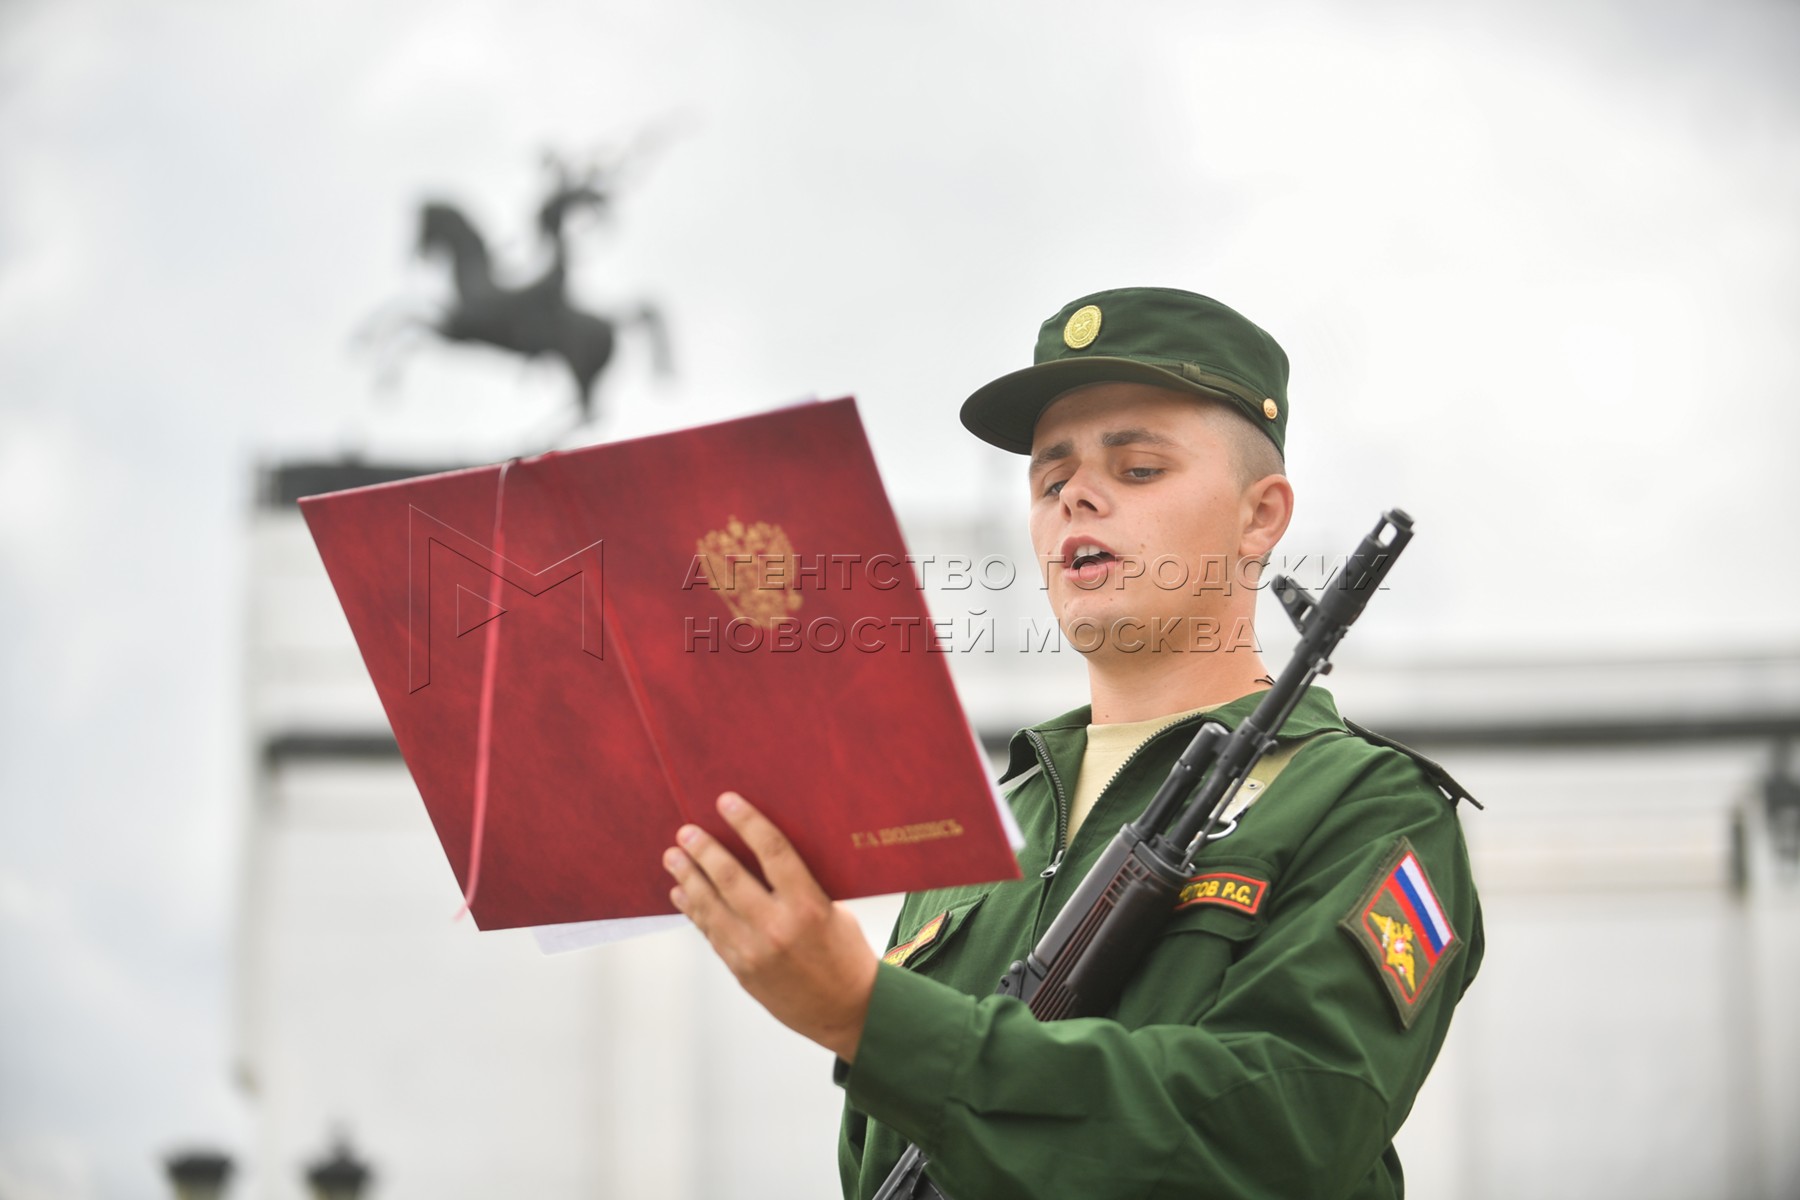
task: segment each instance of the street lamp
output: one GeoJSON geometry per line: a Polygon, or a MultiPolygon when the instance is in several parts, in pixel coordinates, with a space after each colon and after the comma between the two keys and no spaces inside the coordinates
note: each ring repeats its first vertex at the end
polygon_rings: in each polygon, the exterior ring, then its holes
{"type": "Polygon", "coordinates": [[[171,1155],[165,1161],[166,1172],[178,1200],[219,1200],[232,1172],[233,1162],[227,1155],[206,1151],[190,1151],[171,1155]]]}
{"type": "Polygon", "coordinates": [[[304,1175],[315,1200],[358,1200],[373,1174],[369,1166],[356,1157],[346,1137],[339,1135],[329,1156],[310,1165],[304,1175]]]}

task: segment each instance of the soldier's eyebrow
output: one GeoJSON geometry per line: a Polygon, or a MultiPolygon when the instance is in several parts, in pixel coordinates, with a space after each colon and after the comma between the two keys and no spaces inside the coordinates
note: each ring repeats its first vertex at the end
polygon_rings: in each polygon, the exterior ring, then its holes
{"type": "Polygon", "coordinates": [[[1053,462],[1070,456],[1073,452],[1073,445],[1071,441],[1065,440],[1047,447],[1034,454],[1030,462],[1030,469],[1033,473],[1041,467],[1053,462]]]}
{"type": "MultiPolygon", "coordinates": [[[[1101,438],[1101,444],[1108,448],[1137,444],[1164,446],[1178,445],[1173,439],[1145,428],[1128,428],[1104,433],[1101,438]]],[[[1064,440],[1044,448],[1032,456],[1030,470],[1034,472],[1043,466],[1070,456],[1074,451],[1072,440],[1064,440]]]]}
{"type": "Polygon", "coordinates": [[[1103,446],[1114,447],[1135,444],[1146,444],[1162,446],[1173,446],[1177,444],[1174,439],[1140,427],[1105,433],[1101,440],[1103,446]]]}

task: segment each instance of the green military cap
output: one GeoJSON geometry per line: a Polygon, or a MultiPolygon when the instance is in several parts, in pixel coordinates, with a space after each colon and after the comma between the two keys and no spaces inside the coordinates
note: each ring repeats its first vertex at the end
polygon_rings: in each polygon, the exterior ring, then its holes
{"type": "Polygon", "coordinates": [[[1230,402],[1284,451],[1287,416],[1288,357],[1270,335],[1228,306],[1198,294],[1169,288],[1124,288],[1099,292],[1071,301],[1041,326],[1032,366],[1008,374],[975,391],[961,407],[961,422],[979,438],[1013,453],[1029,453],[1036,421],[1052,401],[1067,390],[1102,381],[1140,382],[1230,402]]]}

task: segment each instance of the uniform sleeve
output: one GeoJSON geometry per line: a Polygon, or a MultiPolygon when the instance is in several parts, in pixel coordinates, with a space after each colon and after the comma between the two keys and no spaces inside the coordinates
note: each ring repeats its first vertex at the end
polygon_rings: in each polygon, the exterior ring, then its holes
{"type": "MultiPolygon", "coordinates": [[[[857,1183],[865,1150],[866,1123],[856,1118],[851,1109],[851,1101],[847,1094],[846,1108],[840,1123],[837,1154],[841,1185],[844,1197],[856,1197],[857,1183]]],[[[909,895],[902,904],[891,929],[886,943],[890,948],[899,941],[903,931],[913,927],[914,896],[909,895]]],[[[832,1077],[841,1084],[845,1082],[849,1067],[842,1059],[836,1059],[832,1077]]],[[[884,961],[877,972],[890,970],[884,961]]]]}
{"type": "Polygon", "coordinates": [[[1193,1025],[1151,1025],[1132,1030],[1103,1017],[1039,1023],[1017,999],[975,998],[898,968],[881,966],[855,1062],[844,1078],[849,1104],[921,1146],[933,1160],[932,1176],[952,1197],[1140,1197],[1166,1190],[1211,1197],[1345,1195],[1369,1174],[1399,1126],[1441,1045],[1453,1010],[1480,957],[1480,917],[1455,811],[1395,754],[1330,809],[1301,845],[1279,882],[1266,928],[1225,973],[1216,997],[1193,1025]],[[1377,883],[1404,836],[1467,952],[1440,961],[1441,977],[1406,1027],[1369,953],[1339,926],[1377,883]]]}

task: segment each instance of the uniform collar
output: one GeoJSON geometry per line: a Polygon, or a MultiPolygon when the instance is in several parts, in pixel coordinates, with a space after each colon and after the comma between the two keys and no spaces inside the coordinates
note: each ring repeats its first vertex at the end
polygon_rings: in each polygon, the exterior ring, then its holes
{"type": "MultiPolygon", "coordinates": [[[[1282,740],[1305,738],[1324,731],[1348,731],[1337,710],[1331,694],[1320,686],[1311,686],[1302,696],[1277,735],[1282,740]]],[[[1010,744],[1007,779],[1028,767],[1033,759],[1033,752],[1028,733],[1056,734],[1085,729],[1091,722],[1091,706],[1083,706],[1014,734],[1010,744]]],[[[1267,689],[1258,689],[1217,708],[1188,718],[1192,722],[1214,721],[1233,730],[1251,712],[1267,693],[1267,689]]]]}

